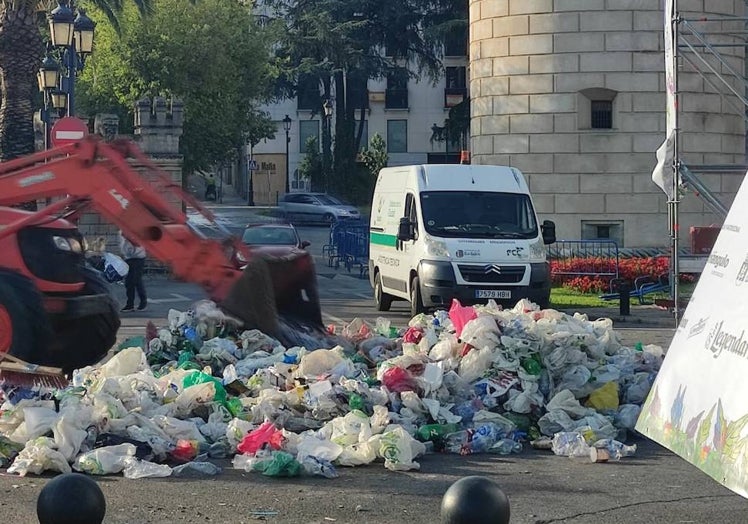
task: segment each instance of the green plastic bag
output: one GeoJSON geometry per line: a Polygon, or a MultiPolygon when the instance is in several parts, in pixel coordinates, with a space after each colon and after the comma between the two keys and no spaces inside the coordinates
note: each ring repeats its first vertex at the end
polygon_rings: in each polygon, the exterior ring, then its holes
{"type": "Polygon", "coordinates": [[[301,471],[301,464],[290,454],[282,451],[272,452],[272,457],[265,460],[260,461],[253,465],[253,470],[262,472],[263,475],[275,477],[292,477],[299,476],[301,471]]]}
{"type": "Polygon", "coordinates": [[[363,398],[359,394],[355,393],[351,393],[349,397],[349,406],[351,410],[356,410],[365,411],[365,404],[363,398]]]}
{"type": "Polygon", "coordinates": [[[217,402],[225,405],[227,397],[225,389],[221,381],[216,378],[201,372],[194,372],[185,376],[183,380],[183,389],[192,386],[209,382],[214,382],[216,393],[214,399],[217,402]]]}

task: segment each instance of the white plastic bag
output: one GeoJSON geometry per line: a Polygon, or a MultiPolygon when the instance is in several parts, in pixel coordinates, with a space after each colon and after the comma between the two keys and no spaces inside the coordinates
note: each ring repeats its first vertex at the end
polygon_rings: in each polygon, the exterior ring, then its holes
{"type": "Polygon", "coordinates": [[[392,430],[384,432],[379,439],[379,448],[378,453],[380,457],[384,458],[384,467],[392,471],[405,471],[415,469],[420,469],[420,464],[412,460],[416,457],[425,453],[426,449],[424,444],[416,440],[401,426],[395,426],[392,430]]]}
{"type": "Polygon", "coordinates": [[[103,256],[104,260],[104,278],[110,282],[114,282],[125,278],[129,272],[129,265],[120,257],[115,254],[108,252],[104,252],[103,256]]]}
{"type": "Polygon", "coordinates": [[[144,460],[140,460],[134,457],[131,457],[125,460],[125,467],[123,471],[124,477],[129,479],[150,478],[156,478],[167,477],[172,474],[172,469],[170,466],[163,464],[158,464],[144,460]]]}
{"type": "Polygon", "coordinates": [[[23,477],[28,473],[39,474],[45,471],[57,471],[61,473],[71,473],[71,468],[64,456],[54,448],[55,445],[53,439],[46,437],[40,437],[36,439],[28,441],[24,447],[7,470],[9,474],[17,474],[23,477]]]}
{"type": "Polygon", "coordinates": [[[73,464],[73,469],[80,472],[97,475],[102,475],[122,472],[128,463],[127,459],[135,456],[136,450],[135,445],[129,443],[119,444],[120,445],[102,447],[80,455],[75,460],[73,464]]]}
{"type": "Polygon", "coordinates": [[[494,356],[492,350],[488,347],[481,349],[472,349],[461,361],[458,369],[458,373],[461,378],[467,382],[471,382],[481,377],[491,365],[494,356]]]}

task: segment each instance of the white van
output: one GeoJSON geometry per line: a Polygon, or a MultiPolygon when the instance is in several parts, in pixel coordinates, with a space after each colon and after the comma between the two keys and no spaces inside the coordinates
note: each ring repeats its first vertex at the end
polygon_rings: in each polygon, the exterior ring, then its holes
{"type": "Polygon", "coordinates": [[[454,297],[465,305],[494,299],[502,305],[513,305],[524,297],[546,308],[549,302],[551,280],[545,245],[555,242],[555,225],[551,220],[539,225],[526,181],[520,171],[509,166],[462,165],[419,165],[384,168],[379,172],[372,203],[370,229],[369,273],[378,311],[388,311],[393,300],[408,300],[413,316],[430,308],[449,308],[454,297]]]}

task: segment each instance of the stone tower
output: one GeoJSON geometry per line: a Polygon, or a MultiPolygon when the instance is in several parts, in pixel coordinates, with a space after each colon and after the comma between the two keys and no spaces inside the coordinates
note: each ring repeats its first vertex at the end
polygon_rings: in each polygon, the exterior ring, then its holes
{"type": "MultiPolygon", "coordinates": [[[[668,244],[667,198],[650,179],[656,161],[655,152],[665,137],[665,108],[662,0],[470,0],[470,56],[471,146],[474,163],[512,165],[526,173],[539,214],[556,221],[559,239],[595,238],[607,235],[626,247],[663,246],[668,244]]],[[[690,165],[744,163],[745,126],[742,116],[725,102],[730,99],[742,108],[735,97],[721,97],[689,66],[683,63],[679,69],[681,156],[690,165]]],[[[680,13],[689,18],[731,15],[743,16],[743,0],[679,0],[680,13]]],[[[681,229],[684,240],[691,225],[703,226],[718,221],[696,196],[688,194],[680,206],[681,229]]],[[[730,203],[743,177],[735,174],[701,175],[701,179],[726,205],[730,203]]],[[[698,23],[697,28],[724,43],[737,42],[726,34],[729,29],[741,29],[742,21],[698,23]]],[[[744,47],[719,47],[720,51],[742,77],[744,66],[744,47]]]]}

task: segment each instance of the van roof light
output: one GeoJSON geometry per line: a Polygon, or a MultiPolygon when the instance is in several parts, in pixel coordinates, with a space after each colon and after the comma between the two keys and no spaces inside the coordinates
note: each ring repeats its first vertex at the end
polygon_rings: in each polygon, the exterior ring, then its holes
{"type": "Polygon", "coordinates": [[[470,164],[470,152],[466,150],[462,150],[460,153],[460,164],[470,164]]]}

